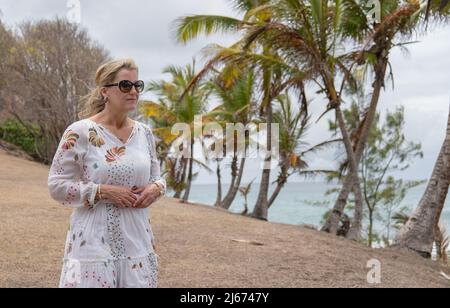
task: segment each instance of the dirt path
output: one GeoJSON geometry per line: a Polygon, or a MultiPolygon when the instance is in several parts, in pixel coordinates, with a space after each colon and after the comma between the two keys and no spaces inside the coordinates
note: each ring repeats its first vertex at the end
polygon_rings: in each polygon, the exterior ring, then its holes
{"type": "MultiPolygon", "coordinates": [[[[197,205],[183,205],[172,199],[165,199],[152,208],[152,222],[156,239],[160,265],[159,287],[369,287],[367,281],[367,262],[373,258],[382,262],[382,287],[450,287],[450,282],[440,275],[441,268],[436,264],[404,251],[382,250],[371,250],[353,243],[311,230],[293,226],[262,222],[226,213],[209,207],[197,205]]],[[[39,164],[10,156],[0,150],[0,287],[56,287],[58,282],[65,235],[68,228],[70,210],[62,208],[49,197],[47,189],[48,168],[39,164]]]]}

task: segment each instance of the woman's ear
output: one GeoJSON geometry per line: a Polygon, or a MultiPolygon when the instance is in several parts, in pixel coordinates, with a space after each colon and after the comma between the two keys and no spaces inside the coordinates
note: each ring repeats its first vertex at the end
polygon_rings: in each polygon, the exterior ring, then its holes
{"type": "Polygon", "coordinates": [[[102,97],[104,98],[102,99],[106,99],[107,98],[107,94],[108,90],[106,87],[102,87],[101,89],[100,87],[100,92],[102,97]]]}

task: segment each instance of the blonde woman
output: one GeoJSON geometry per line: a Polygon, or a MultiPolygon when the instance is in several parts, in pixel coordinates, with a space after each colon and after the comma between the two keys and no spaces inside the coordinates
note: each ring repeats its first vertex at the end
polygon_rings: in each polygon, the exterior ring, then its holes
{"type": "Polygon", "coordinates": [[[157,159],[153,134],[147,125],[131,120],[128,115],[136,109],[140,93],[144,90],[144,83],[138,79],[138,68],[132,60],[120,60],[106,63],[99,68],[96,74],[96,88],[88,98],[86,113],[88,117],[72,124],[66,129],[53,160],[48,180],[48,185],[51,196],[63,205],[74,209],[66,242],[64,261],[60,282],[60,288],[145,288],[157,286],[157,256],[154,249],[154,241],[148,209],[154,202],[165,194],[166,185],[160,174],[159,164],[157,159]]]}

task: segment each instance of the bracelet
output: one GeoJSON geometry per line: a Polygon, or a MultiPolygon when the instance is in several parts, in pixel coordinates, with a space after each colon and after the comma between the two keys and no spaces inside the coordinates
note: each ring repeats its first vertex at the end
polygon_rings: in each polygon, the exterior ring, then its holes
{"type": "Polygon", "coordinates": [[[163,196],[164,196],[165,189],[163,185],[159,182],[156,182],[152,184],[156,185],[159,189],[160,196],[158,198],[162,197],[163,196]]]}
{"type": "Polygon", "coordinates": [[[101,192],[101,186],[100,183],[97,187],[97,192],[95,200],[95,204],[96,203],[100,201],[104,199],[103,198],[101,192]]]}
{"type": "Polygon", "coordinates": [[[101,185],[99,185],[98,188],[99,199],[102,200],[103,198],[101,191],[101,185]]]}

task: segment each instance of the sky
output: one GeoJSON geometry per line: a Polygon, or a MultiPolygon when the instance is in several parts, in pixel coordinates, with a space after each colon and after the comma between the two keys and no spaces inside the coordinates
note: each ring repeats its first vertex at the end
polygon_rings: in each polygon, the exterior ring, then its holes
{"type": "MultiPolygon", "coordinates": [[[[114,58],[134,58],[140,67],[140,78],[146,81],[167,78],[160,72],[168,65],[184,65],[190,63],[194,57],[201,59],[200,49],[211,43],[227,45],[233,42],[236,37],[220,35],[199,39],[186,45],[176,43],[173,37],[173,21],[180,16],[195,14],[207,14],[237,16],[226,0],[171,0],[159,1],[137,0],[120,1],[116,0],[98,0],[94,1],[80,0],[81,8],[81,26],[86,28],[92,38],[102,44],[114,58]]],[[[433,27],[425,37],[413,38],[421,41],[408,47],[408,55],[396,48],[391,57],[392,66],[395,76],[395,89],[388,87],[381,97],[379,109],[383,115],[387,110],[394,111],[397,106],[405,106],[405,133],[408,140],[422,143],[425,159],[415,161],[409,170],[400,175],[406,179],[428,179],[431,173],[444,138],[450,103],[450,58],[447,54],[450,50],[450,25],[445,27],[433,27]]],[[[0,16],[5,23],[12,28],[24,21],[46,19],[51,19],[57,16],[65,18],[68,13],[68,0],[0,0],[0,16]]],[[[310,168],[328,169],[335,166],[336,156],[335,151],[326,151],[310,158],[310,168]]],[[[329,138],[327,130],[327,117],[310,129],[306,139],[311,146],[329,138]]],[[[251,161],[247,168],[244,182],[254,180],[260,173],[259,164],[251,161]]],[[[312,117],[318,117],[327,104],[321,97],[315,97],[312,117]]],[[[211,183],[211,176],[203,171],[197,179],[197,183],[211,183]]]]}

